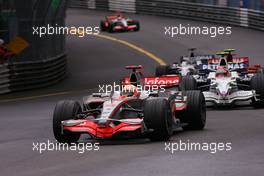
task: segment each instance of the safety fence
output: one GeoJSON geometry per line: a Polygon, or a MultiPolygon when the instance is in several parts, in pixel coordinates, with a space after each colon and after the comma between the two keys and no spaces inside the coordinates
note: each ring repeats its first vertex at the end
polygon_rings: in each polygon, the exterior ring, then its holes
{"type": "Polygon", "coordinates": [[[207,22],[223,24],[230,25],[246,27],[255,29],[260,30],[264,30],[264,12],[260,11],[243,8],[231,7],[226,6],[227,3],[219,2],[220,5],[210,5],[201,3],[197,3],[185,2],[174,0],[71,0],[70,7],[76,7],[87,8],[101,10],[106,10],[119,12],[123,12],[143,14],[151,15],[164,16],[170,17],[187,19],[196,20],[207,22]],[[88,4],[94,4],[92,6],[88,4]]]}
{"type": "MultiPolygon", "coordinates": [[[[14,38],[18,37],[23,39],[28,45],[27,47],[7,60],[4,64],[0,63],[0,94],[46,87],[56,83],[65,78],[67,65],[65,43],[65,35],[52,35],[40,37],[36,35],[33,35],[33,31],[32,27],[38,27],[47,26],[47,24],[54,26],[56,25],[65,26],[65,22],[66,10],[68,6],[68,0],[44,0],[30,1],[26,3],[23,1],[12,1],[0,0],[0,29],[0,38],[5,40],[5,43],[13,48],[17,48],[21,47],[21,43],[16,43],[10,44],[14,38]]],[[[4,56],[0,55],[0,59],[4,56]]]]}
{"type": "Polygon", "coordinates": [[[33,89],[46,87],[56,83],[63,79],[65,76],[67,64],[65,54],[61,54],[61,55],[51,58],[44,60],[37,61],[17,62],[12,63],[8,64],[8,63],[0,65],[0,94],[4,94],[6,93],[33,89]]]}

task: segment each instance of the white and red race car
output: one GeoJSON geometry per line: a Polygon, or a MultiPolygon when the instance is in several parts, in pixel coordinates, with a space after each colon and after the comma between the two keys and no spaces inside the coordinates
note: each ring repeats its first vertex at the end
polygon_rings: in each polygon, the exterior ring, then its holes
{"type": "Polygon", "coordinates": [[[206,102],[212,102],[218,105],[229,105],[239,101],[246,101],[251,100],[252,104],[257,107],[262,104],[263,104],[264,100],[264,75],[262,74],[257,74],[252,77],[250,81],[247,82],[242,80],[237,71],[229,71],[223,67],[219,67],[216,71],[217,72],[210,72],[208,78],[210,81],[209,90],[203,92],[204,96],[205,96],[206,102]]]}
{"type": "Polygon", "coordinates": [[[100,24],[101,30],[102,31],[107,31],[112,33],[114,32],[131,31],[139,31],[140,29],[140,25],[139,21],[133,20],[129,18],[128,18],[121,14],[117,14],[117,15],[106,16],[104,21],[103,19],[100,24]]]}
{"type": "MultiPolygon", "coordinates": [[[[253,106],[256,107],[264,106],[264,74],[258,71],[258,66],[251,70],[250,71],[250,67],[242,68],[234,68],[230,67],[230,62],[227,62],[227,58],[224,57],[215,63],[217,63],[216,69],[210,69],[209,73],[206,77],[202,78],[196,75],[189,75],[185,76],[182,80],[182,88],[185,90],[194,90],[198,89],[202,90],[205,97],[206,102],[211,102],[217,105],[233,105],[237,102],[246,101],[251,101],[253,106]]],[[[244,59],[243,64],[247,63],[249,59],[244,59]]]]}

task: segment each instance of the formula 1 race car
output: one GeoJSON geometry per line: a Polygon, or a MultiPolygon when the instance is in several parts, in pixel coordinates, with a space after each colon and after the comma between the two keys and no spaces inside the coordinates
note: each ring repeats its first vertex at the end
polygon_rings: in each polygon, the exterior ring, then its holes
{"type": "MultiPolygon", "coordinates": [[[[216,56],[209,58],[200,60],[199,64],[197,65],[196,66],[196,72],[191,72],[187,75],[193,75],[190,77],[191,76],[186,76],[182,78],[182,83],[186,85],[190,82],[194,82],[194,78],[197,83],[198,87],[202,87],[209,83],[208,77],[211,72],[215,72],[218,68],[220,66],[222,66],[226,68],[230,71],[237,72],[239,78],[248,84],[251,79],[254,75],[258,73],[263,74],[263,70],[264,70],[259,64],[255,65],[250,65],[248,57],[235,57],[235,55],[231,53],[236,50],[232,49],[227,49],[222,52],[218,52],[216,55],[220,57],[214,57],[216,56]]],[[[193,90],[194,86],[195,87],[193,83],[188,84],[191,86],[188,90],[193,90]]]]}
{"type": "Polygon", "coordinates": [[[117,15],[107,16],[106,15],[105,20],[100,21],[101,31],[107,31],[113,33],[113,32],[130,31],[139,31],[140,29],[140,24],[138,21],[134,20],[131,19],[124,16],[120,14],[117,15]]]}
{"type": "MultiPolygon", "coordinates": [[[[126,83],[123,85],[121,90],[114,90],[110,93],[96,93],[84,98],[82,105],[75,101],[59,101],[56,106],[53,117],[53,129],[54,135],[58,142],[67,143],[77,142],[79,139],[81,134],[86,133],[95,139],[137,138],[148,138],[152,141],[167,141],[172,135],[174,130],[181,128],[188,130],[201,130],[204,128],[206,121],[206,109],[204,95],[199,91],[191,91],[181,92],[174,90],[167,90],[163,92],[158,91],[140,90],[138,89],[139,85],[135,86],[134,73],[131,73],[131,84],[126,83]]],[[[134,66],[126,67],[135,71],[136,67],[134,66]]]]}
{"type": "Polygon", "coordinates": [[[228,69],[234,70],[238,72],[243,74],[247,73],[254,73],[259,72],[263,74],[264,70],[260,65],[256,65],[250,66],[249,61],[249,57],[235,57],[237,56],[231,53],[236,50],[232,49],[226,49],[222,52],[215,53],[217,54],[215,55],[196,55],[194,54],[195,48],[191,48],[190,51],[190,56],[185,56],[180,58],[180,63],[176,62],[171,65],[159,66],[156,69],[156,76],[167,75],[177,74],[183,76],[190,75],[194,75],[206,78],[211,71],[215,71],[220,63],[223,57],[224,59],[225,57],[228,69]]]}
{"type": "Polygon", "coordinates": [[[249,72],[247,68],[245,73],[241,72],[240,68],[237,70],[236,68],[232,69],[227,66],[229,66],[227,62],[226,58],[222,58],[219,63],[216,70],[212,70],[204,81],[197,82],[197,80],[194,76],[190,75],[187,76],[182,79],[183,89],[186,90],[194,90],[198,89],[202,90],[205,97],[206,102],[211,102],[217,105],[233,105],[237,102],[242,101],[247,101],[251,100],[253,107],[259,107],[264,104],[264,74],[260,73],[255,70],[255,72],[249,72]]]}
{"type": "Polygon", "coordinates": [[[263,70],[259,64],[251,66],[249,62],[249,57],[237,57],[236,54],[232,54],[233,51],[235,51],[235,49],[226,49],[222,52],[215,53],[220,57],[208,58],[210,59],[206,60],[199,65],[199,70],[202,72],[206,72],[208,73],[212,71],[212,70],[216,70],[219,65],[226,65],[226,67],[230,70],[234,70],[238,72],[239,73],[251,73],[262,72],[263,70]]]}
{"type": "Polygon", "coordinates": [[[156,70],[155,75],[157,76],[168,75],[172,75],[174,74],[183,76],[197,74],[199,73],[199,66],[205,63],[206,63],[207,60],[214,57],[213,55],[195,55],[194,52],[197,49],[195,48],[190,48],[189,51],[190,51],[190,55],[188,56],[183,56],[180,58],[180,62],[175,62],[171,65],[163,65],[156,67],[156,70]]]}

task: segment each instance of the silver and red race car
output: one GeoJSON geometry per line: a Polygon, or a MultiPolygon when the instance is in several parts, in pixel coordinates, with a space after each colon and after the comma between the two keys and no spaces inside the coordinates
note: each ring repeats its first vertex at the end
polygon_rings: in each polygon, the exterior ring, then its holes
{"type": "MultiPolygon", "coordinates": [[[[139,88],[145,88],[145,82],[143,80],[155,79],[153,78],[144,77],[142,72],[138,70],[142,66],[129,66],[128,69],[132,69],[131,75],[129,76],[130,80],[126,77],[122,80],[121,85],[122,89],[113,91],[109,93],[96,93],[84,98],[82,105],[76,101],[62,101],[58,102],[55,108],[53,118],[53,129],[54,135],[58,142],[67,143],[77,142],[83,133],[89,134],[92,138],[97,139],[133,138],[148,138],[152,141],[167,141],[172,135],[174,130],[181,128],[191,130],[200,130],[204,128],[206,121],[206,109],[204,95],[199,91],[192,91],[180,92],[173,88],[171,90],[165,89],[165,91],[151,91],[152,86],[167,86],[166,82],[162,82],[151,84],[149,81],[147,88],[140,90],[139,88]]],[[[165,80],[165,76],[161,79],[165,80]]],[[[167,80],[171,80],[170,76],[167,80]]]]}
{"type": "Polygon", "coordinates": [[[140,25],[139,21],[133,20],[129,18],[128,18],[121,14],[117,14],[117,15],[106,16],[105,19],[100,22],[101,31],[107,31],[112,33],[114,32],[131,31],[139,31],[140,29],[140,25]]]}

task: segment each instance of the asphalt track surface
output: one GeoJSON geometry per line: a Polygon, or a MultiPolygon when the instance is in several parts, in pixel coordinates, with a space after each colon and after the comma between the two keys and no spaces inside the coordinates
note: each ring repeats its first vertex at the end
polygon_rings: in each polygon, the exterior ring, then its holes
{"type": "MultiPolygon", "coordinates": [[[[81,38],[74,36],[68,36],[67,41],[69,69],[69,74],[66,80],[55,86],[45,89],[13,94],[0,97],[0,116],[1,120],[0,127],[0,175],[18,175],[22,176],[49,175],[105,175],[109,176],[124,175],[147,175],[156,176],[160,175],[193,176],[238,176],[259,176],[264,174],[264,142],[263,138],[264,132],[264,110],[247,107],[223,110],[209,110],[207,114],[207,124],[204,131],[177,132],[169,142],[189,141],[194,142],[232,142],[232,150],[228,152],[219,151],[214,154],[203,151],[178,151],[173,154],[163,150],[165,146],[163,142],[153,143],[143,140],[103,142],[99,151],[88,151],[81,155],[74,151],[66,152],[47,151],[41,154],[32,150],[32,142],[38,142],[55,141],[52,131],[52,114],[56,101],[63,99],[74,99],[79,100],[83,96],[90,93],[92,88],[96,88],[98,83],[112,83],[128,72],[122,68],[130,64],[142,64],[147,75],[152,74],[157,63],[143,54],[115,42],[92,36],[81,38]],[[30,97],[23,100],[16,99],[20,97],[30,97]],[[14,99],[10,101],[2,102],[6,99],[14,99]],[[37,95],[45,95],[38,97],[33,97],[37,95]]],[[[130,42],[154,54],[170,63],[186,53],[187,48],[198,47],[200,53],[214,52],[226,48],[235,48],[240,55],[250,56],[253,63],[264,64],[263,44],[264,36],[262,32],[240,28],[232,28],[232,36],[225,36],[218,38],[211,38],[207,36],[181,36],[172,39],[164,35],[164,25],[188,24],[201,26],[209,24],[199,22],[160,17],[137,15],[131,15],[135,18],[139,19],[142,25],[142,30],[137,33],[104,34],[130,42]]],[[[83,26],[98,25],[99,20],[109,13],[83,10],[69,10],[66,24],[70,26],[83,26]]]]}

